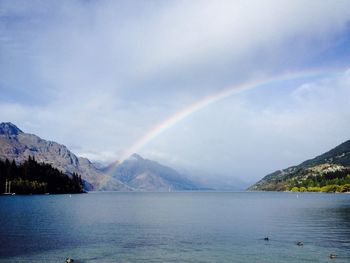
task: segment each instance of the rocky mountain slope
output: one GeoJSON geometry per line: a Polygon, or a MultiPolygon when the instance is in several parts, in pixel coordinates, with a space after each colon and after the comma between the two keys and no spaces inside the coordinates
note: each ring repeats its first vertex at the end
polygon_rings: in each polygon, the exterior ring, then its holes
{"type": "Polygon", "coordinates": [[[33,156],[37,161],[50,164],[54,167],[65,173],[71,174],[76,173],[82,176],[85,190],[131,191],[155,191],[184,190],[197,189],[196,184],[177,173],[175,170],[152,161],[144,159],[140,156],[134,155],[130,158],[117,166],[111,165],[105,168],[98,168],[86,158],[78,157],[65,146],[51,141],[47,141],[35,135],[26,133],[22,131],[12,123],[0,123],[0,159],[5,159],[14,160],[18,163],[23,163],[29,156],[33,156]]]}
{"type": "Polygon", "coordinates": [[[312,159],[306,161],[296,166],[292,166],[285,169],[276,171],[266,176],[261,180],[248,188],[248,190],[257,191],[278,191],[291,190],[295,187],[300,189],[302,186],[306,191],[310,186],[310,190],[326,186],[332,184],[338,186],[347,184],[350,179],[350,140],[343,143],[323,154],[312,159]]]}
{"type": "MultiPolygon", "coordinates": [[[[105,174],[94,167],[88,159],[84,158],[78,157],[70,151],[68,150],[66,146],[51,141],[47,141],[33,134],[29,134],[22,131],[12,123],[0,123],[0,158],[5,159],[14,160],[18,163],[23,163],[29,156],[33,156],[36,161],[50,164],[54,167],[65,173],[70,174],[76,173],[82,176],[84,183],[84,188],[87,190],[92,190],[98,188],[101,181],[103,181],[105,174]]],[[[118,186],[118,190],[123,190],[129,188],[120,182],[113,182],[118,186]]]]}
{"type": "Polygon", "coordinates": [[[178,172],[171,168],[150,160],[142,158],[140,155],[134,154],[129,158],[117,166],[113,165],[104,169],[106,173],[111,175],[111,178],[115,178],[133,189],[144,191],[165,191],[188,190],[195,190],[199,189],[199,186],[190,180],[179,174],[178,172]]]}

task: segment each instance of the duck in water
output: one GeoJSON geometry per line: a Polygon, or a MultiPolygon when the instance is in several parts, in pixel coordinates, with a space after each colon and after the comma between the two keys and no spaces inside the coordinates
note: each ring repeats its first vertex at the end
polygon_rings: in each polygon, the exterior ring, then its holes
{"type": "Polygon", "coordinates": [[[334,253],[332,253],[328,256],[332,259],[334,259],[338,256],[334,253]]]}

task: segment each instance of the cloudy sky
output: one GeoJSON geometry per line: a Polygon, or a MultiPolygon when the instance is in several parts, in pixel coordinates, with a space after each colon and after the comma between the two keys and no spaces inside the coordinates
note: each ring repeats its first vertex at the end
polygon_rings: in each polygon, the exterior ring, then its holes
{"type": "Polygon", "coordinates": [[[300,162],[323,152],[350,138],[350,1],[268,1],[91,1],[0,0],[0,121],[12,121],[23,130],[66,145],[75,153],[103,163],[119,159],[132,149],[147,158],[159,161],[187,173],[210,178],[227,178],[254,181],[268,173],[300,162]],[[140,143],[144,137],[177,113],[204,99],[227,89],[239,87],[248,83],[260,83],[200,108],[164,129],[146,143],[140,143]]]}

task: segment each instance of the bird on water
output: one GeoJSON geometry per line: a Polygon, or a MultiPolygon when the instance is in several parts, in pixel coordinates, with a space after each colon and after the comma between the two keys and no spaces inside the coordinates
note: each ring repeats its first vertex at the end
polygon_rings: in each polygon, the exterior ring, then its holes
{"type": "Polygon", "coordinates": [[[337,255],[334,253],[332,253],[328,256],[332,259],[337,258],[337,255]]]}

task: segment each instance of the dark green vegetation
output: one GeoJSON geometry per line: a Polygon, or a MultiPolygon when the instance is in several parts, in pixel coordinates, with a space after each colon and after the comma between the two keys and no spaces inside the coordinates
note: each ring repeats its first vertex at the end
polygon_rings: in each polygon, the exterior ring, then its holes
{"type": "Polygon", "coordinates": [[[5,192],[6,182],[11,182],[11,193],[22,194],[40,194],[49,193],[53,194],[74,193],[82,193],[83,191],[81,177],[76,174],[69,176],[54,168],[49,164],[40,163],[36,162],[34,158],[30,157],[24,163],[17,165],[14,161],[10,162],[7,158],[5,161],[0,161],[0,193],[5,192]]]}
{"type": "Polygon", "coordinates": [[[306,191],[313,192],[350,192],[350,140],[341,144],[335,148],[313,159],[305,161],[299,165],[290,167],[286,169],[277,171],[266,176],[261,180],[247,189],[249,190],[254,191],[298,191],[302,192],[306,191]]]}

